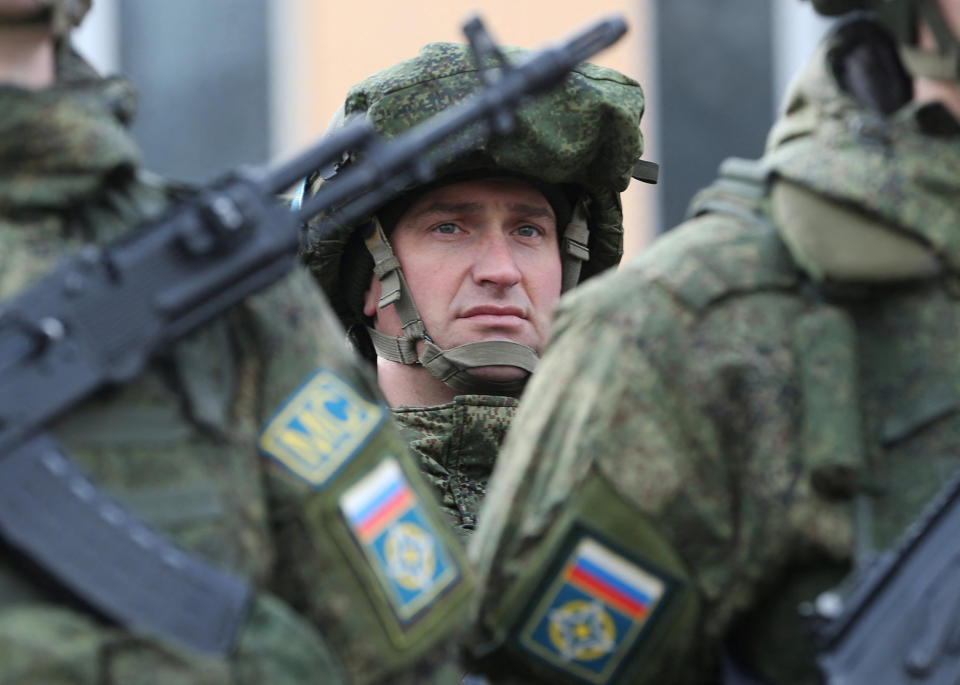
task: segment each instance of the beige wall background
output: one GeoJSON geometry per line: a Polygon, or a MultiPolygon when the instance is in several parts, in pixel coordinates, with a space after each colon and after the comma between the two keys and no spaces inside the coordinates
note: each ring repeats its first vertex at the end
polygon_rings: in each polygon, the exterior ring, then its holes
{"type": "MultiPolygon", "coordinates": [[[[423,44],[434,41],[464,41],[461,27],[468,17],[479,12],[492,35],[500,43],[533,48],[563,36],[603,14],[616,13],[624,17],[631,29],[619,43],[591,60],[616,69],[640,81],[650,102],[656,97],[652,59],[655,37],[649,27],[653,0],[598,0],[588,3],[565,0],[486,0],[482,4],[460,0],[275,0],[270,3],[271,87],[271,147],[276,157],[287,155],[320,135],[350,86],[378,70],[414,55],[423,44]]],[[[626,255],[638,252],[649,240],[656,222],[655,187],[634,182],[624,195],[626,255]]],[[[645,157],[656,160],[656,123],[647,110],[642,127],[647,142],[645,157]]]]}

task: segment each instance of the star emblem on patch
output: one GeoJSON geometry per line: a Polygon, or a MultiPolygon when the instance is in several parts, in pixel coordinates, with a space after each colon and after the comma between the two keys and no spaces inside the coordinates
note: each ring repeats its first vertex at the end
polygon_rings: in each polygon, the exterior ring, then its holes
{"type": "Polygon", "coordinates": [[[522,622],[518,640],[521,647],[579,680],[589,683],[607,683],[648,626],[667,596],[671,582],[654,569],[622,554],[592,536],[583,535],[574,544],[530,613],[522,622]]]}
{"type": "Polygon", "coordinates": [[[562,655],[571,660],[587,661],[599,658],[611,652],[616,645],[616,631],[613,620],[601,603],[581,600],[573,600],[550,612],[548,618],[549,626],[548,631],[552,643],[562,655]]]}

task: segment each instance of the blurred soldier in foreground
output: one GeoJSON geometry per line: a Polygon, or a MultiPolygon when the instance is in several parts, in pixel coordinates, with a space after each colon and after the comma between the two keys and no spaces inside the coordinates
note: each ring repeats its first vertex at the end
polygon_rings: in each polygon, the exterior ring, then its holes
{"type": "MultiPolygon", "coordinates": [[[[610,69],[583,63],[558,87],[520,111],[515,131],[495,138],[471,156],[441,169],[436,182],[398,189],[396,199],[374,210],[372,237],[362,239],[367,222],[344,226],[335,236],[310,240],[306,258],[358,349],[377,366],[377,381],[429,480],[437,487],[445,511],[459,532],[470,533],[499,447],[514,413],[519,395],[547,338],[552,310],[562,291],[619,262],[622,250],[622,215],[619,198],[633,174],[650,181],[652,165],[638,161],[643,147],[639,126],[645,100],[638,83],[610,69]]],[[[387,69],[352,87],[332,127],[335,131],[343,118],[366,113],[378,131],[393,137],[473,93],[482,81],[466,45],[430,44],[415,57],[387,69]]],[[[326,180],[319,175],[310,181],[314,190],[326,180]]],[[[509,59],[522,58],[524,51],[507,51],[509,59]]],[[[358,157],[352,154],[340,167],[349,167],[358,157]]]]}
{"type": "MultiPolygon", "coordinates": [[[[421,506],[418,476],[404,444],[384,416],[376,386],[341,342],[343,333],[304,269],[171,346],[136,382],[99,393],[49,426],[65,456],[43,453],[42,465],[56,475],[72,460],[93,478],[73,477],[69,497],[98,502],[104,524],[116,529],[116,541],[130,537],[164,576],[205,563],[232,590],[230,611],[206,611],[208,596],[189,603],[190,588],[160,598],[151,578],[129,571],[126,585],[106,588],[107,599],[122,609],[145,602],[172,618],[169,641],[122,629],[47,575],[42,563],[15,545],[0,540],[0,683],[330,683],[374,677],[428,646],[442,628],[431,612],[458,600],[470,586],[440,517],[421,506]],[[353,543],[344,517],[360,511],[385,483],[405,494],[405,522],[430,549],[432,566],[400,598],[422,610],[416,627],[403,626],[414,647],[393,640],[389,587],[371,600],[368,590],[379,583],[362,545],[353,543]],[[336,461],[351,486],[318,493],[316,485],[333,476],[323,468],[336,461]],[[315,628],[268,590],[279,590],[300,611],[323,617],[315,628]],[[285,398],[295,391],[264,431],[260,444],[275,460],[257,454],[258,432],[285,398]],[[319,630],[329,630],[353,648],[328,649],[319,630]],[[208,622],[224,636],[194,648],[208,622]],[[375,483],[359,474],[371,465],[364,455],[378,459],[375,483]],[[310,586],[288,582],[293,572],[310,578],[310,586]],[[301,461],[285,458],[295,450],[301,461]]],[[[0,298],[9,298],[49,269],[61,255],[122,235],[184,194],[139,171],[139,154],[125,127],[134,113],[135,97],[124,80],[99,78],[70,48],[68,32],[84,15],[88,3],[65,0],[0,0],[0,149],[0,298]]],[[[48,551],[94,559],[84,573],[117,565],[117,548],[88,549],[84,540],[63,535],[45,542],[48,551]]],[[[24,506],[44,508],[55,518],[60,501],[35,491],[24,506]]],[[[13,496],[2,495],[2,506],[11,509],[13,496]]]]}
{"type": "MultiPolygon", "coordinates": [[[[810,636],[797,607],[838,584],[850,570],[892,544],[960,463],[960,308],[957,285],[960,277],[960,1],[822,3],[817,8],[834,13],[875,5],[896,36],[868,17],[856,16],[832,31],[794,86],[761,162],[728,161],[716,183],[696,197],[690,219],[621,271],[598,278],[562,303],[553,336],[506,441],[470,552],[477,562],[484,594],[473,655],[495,681],[688,683],[729,682],[819,683],[810,636]]],[[[934,663],[956,645],[955,621],[936,630],[904,596],[904,653],[912,644],[934,663]]],[[[888,682],[927,682],[899,671],[905,660],[894,654],[888,682]]]]}

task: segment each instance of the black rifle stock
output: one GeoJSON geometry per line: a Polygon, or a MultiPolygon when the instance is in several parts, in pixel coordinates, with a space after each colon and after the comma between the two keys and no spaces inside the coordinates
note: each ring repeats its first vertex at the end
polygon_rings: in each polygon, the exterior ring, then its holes
{"type": "Polygon", "coordinates": [[[226,176],[119,241],[85,249],[0,307],[0,535],[83,601],[117,623],[167,638],[199,651],[219,654],[230,649],[250,592],[246,583],[178,550],[92,485],[42,430],[47,423],[101,387],[135,379],[156,351],[279,279],[295,265],[302,221],[324,211],[328,227],[362,218],[409,183],[431,180],[437,165],[467,151],[494,132],[506,132],[512,125],[513,111],[529,97],[558,83],[578,63],[617,40],[626,30],[621,18],[608,18],[518,64],[508,64],[477,18],[464,26],[485,82],[475,95],[388,142],[381,139],[364,119],[349,121],[344,128],[288,162],[262,173],[240,171],[226,176]],[[338,160],[346,149],[362,150],[363,155],[293,213],[274,197],[311,172],[338,160]]]}
{"type": "Polygon", "coordinates": [[[864,683],[870,685],[955,685],[960,682],[960,475],[959,471],[906,533],[896,547],[882,554],[862,570],[843,591],[830,591],[819,596],[811,607],[819,648],[818,662],[827,685],[850,685],[864,683]]]}

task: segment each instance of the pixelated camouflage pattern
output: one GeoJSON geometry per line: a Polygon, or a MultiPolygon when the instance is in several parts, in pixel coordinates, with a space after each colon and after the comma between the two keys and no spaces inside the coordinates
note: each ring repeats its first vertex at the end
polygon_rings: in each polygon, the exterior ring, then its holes
{"type": "Polygon", "coordinates": [[[787,99],[787,115],[772,129],[765,161],[778,174],[824,196],[852,206],[866,208],[883,222],[921,239],[955,270],[960,266],[960,232],[956,228],[955,218],[960,205],[960,135],[925,135],[924,127],[933,117],[944,119],[950,115],[938,107],[910,105],[887,119],[863,108],[850,96],[844,93],[830,75],[825,55],[834,47],[831,39],[820,45],[817,58],[810,62],[787,99]]]}
{"type": "Polygon", "coordinates": [[[4,140],[0,154],[0,210],[11,219],[68,210],[109,187],[108,180],[113,176],[131,176],[140,158],[136,145],[120,123],[131,116],[136,97],[124,81],[112,79],[100,82],[90,81],[29,93],[17,87],[0,86],[0,107],[5,115],[0,120],[0,139],[4,140]],[[79,160],[70,166],[63,165],[62,159],[79,160]]]}
{"type": "MultiPolygon", "coordinates": [[[[327,323],[337,326],[304,271],[174,346],[167,357],[130,385],[95,395],[51,427],[65,449],[95,480],[175,542],[262,587],[272,582],[274,557],[261,458],[254,447],[258,431],[269,410],[324,358],[319,345],[327,323]]],[[[138,152],[123,125],[132,113],[132,91],[119,80],[92,81],[84,68],[69,65],[60,73],[84,73],[79,83],[67,80],[44,92],[0,88],[0,129],[0,297],[9,297],[53,266],[57,259],[87,243],[114,238],[167,207],[172,191],[137,175],[138,152]]],[[[0,653],[0,682],[209,682],[284,682],[300,682],[305,673],[324,672],[337,679],[339,669],[320,637],[277,600],[259,599],[240,637],[241,647],[231,661],[212,663],[56,608],[57,597],[17,567],[0,563],[0,653]],[[268,645],[288,645],[274,657],[268,645]]]]}
{"type": "MultiPolygon", "coordinates": [[[[382,402],[374,380],[343,343],[343,332],[306,269],[298,271],[175,344],[134,383],[92,396],[50,427],[65,449],[103,487],[176,543],[253,583],[258,591],[239,633],[234,651],[225,659],[203,659],[103,623],[72,609],[34,573],[0,554],[0,683],[239,683],[368,682],[404,665],[407,653],[387,639],[384,616],[371,606],[372,582],[349,565],[331,530],[342,525],[333,500],[256,451],[260,427],[318,366],[330,368],[369,400],[382,402]],[[323,619],[308,625],[304,617],[323,619]]],[[[0,89],[4,110],[0,127],[15,120],[17,136],[0,135],[0,297],[9,297],[81,245],[117,236],[166,208],[172,193],[167,186],[147,182],[136,170],[136,155],[115,106],[114,82],[90,83],[85,75],[81,83],[65,82],[46,92],[0,89]],[[5,116],[12,103],[17,116],[5,116]]],[[[444,611],[419,616],[414,657],[427,649],[456,622],[469,575],[461,559],[464,581],[437,603],[444,611]]],[[[428,486],[416,480],[416,467],[395,427],[389,421],[369,440],[369,450],[355,457],[356,468],[392,453],[426,494],[428,486]]],[[[451,548],[460,547],[437,510],[434,525],[451,548]]],[[[72,67],[60,73],[89,73],[72,67]]]]}
{"type": "Polygon", "coordinates": [[[25,603],[0,610],[0,684],[9,685],[99,685],[116,683],[126,685],[222,685],[274,683],[293,685],[314,681],[320,673],[322,682],[338,682],[332,674],[336,672],[325,658],[310,658],[310,654],[324,656],[325,649],[315,632],[285,606],[262,594],[251,608],[236,652],[230,660],[216,659],[194,654],[150,638],[120,629],[107,627],[85,614],[47,603],[25,603]]]}
{"type": "Polygon", "coordinates": [[[518,399],[507,397],[475,395],[458,396],[450,403],[426,407],[401,407],[392,409],[393,417],[415,456],[419,459],[421,470],[438,493],[441,508],[461,535],[468,535],[475,529],[480,502],[486,493],[487,484],[499,450],[516,410],[518,399]]]}
{"type": "MultiPolygon", "coordinates": [[[[639,83],[613,70],[585,63],[574,69],[561,85],[526,104],[518,113],[515,129],[506,136],[495,136],[476,154],[440,169],[440,175],[476,168],[496,168],[553,183],[575,184],[591,195],[590,258],[581,271],[581,281],[619,262],[622,251],[622,215],[618,195],[629,183],[634,164],[644,149],[639,126],[644,107],[644,97],[639,83]]],[[[365,112],[377,131],[387,136],[395,136],[469,96],[482,84],[467,45],[435,43],[424,46],[419,55],[375,74],[353,87],[348,93],[343,110],[347,117],[365,112]]],[[[305,258],[346,327],[360,321],[353,290],[341,281],[358,277],[342,264],[347,244],[356,226],[348,226],[322,239],[309,233],[305,258]]],[[[505,49],[510,59],[518,60],[528,53],[519,49],[505,49]]],[[[372,262],[365,268],[371,274],[372,262]]]]}
{"type": "Polygon", "coordinates": [[[217,685],[230,682],[224,664],[196,657],[121,630],[104,629],[88,617],[53,606],[26,606],[0,611],[0,684],[95,685],[99,683],[131,683],[135,685],[161,682],[176,685],[217,685]]]}
{"type": "MultiPolygon", "coordinates": [[[[604,479],[681,559],[700,602],[699,615],[678,617],[670,644],[646,643],[650,650],[669,649],[673,658],[637,662],[634,683],[700,683],[718,680],[717,657],[722,644],[769,683],[817,683],[808,631],[796,608],[841,580],[855,559],[891,544],[960,462],[960,307],[950,277],[903,283],[833,283],[812,289],[778,236],[765,202],[742,202],[737,213],[707,213],[668,233],[627,267],[597,279],[563,298],[553,335],[505,442],[471,547],[483,591],[477,623],[477,644],[503,639],[506,589],[521,581],[563,516],[589,521],[597,512],[569,510],[573,497],[592,477],[604,479]]],[[[898,218],[896,228],[938,237],[937,246],[948,265],[959,255],[946,228],[960,226],[956,138],[931,142],[909,123],[910,110],[892,119],[893,139],[883,147],[859,126],[852,101],[840,96],[809,101],[816,113],[794,109],[777,131],[788,130],[791,116],[810,124],[806,138],[777,137],[767,160],[792,180],[802,180],[872,217],[898,218]],[[885,168],[879,168],[878,145],[885,151],[885,168]],[[896,210],[891,194],[907,205],[896,210]]],[[[654,544],[649,558],[664,560],[654,544]]]]}

